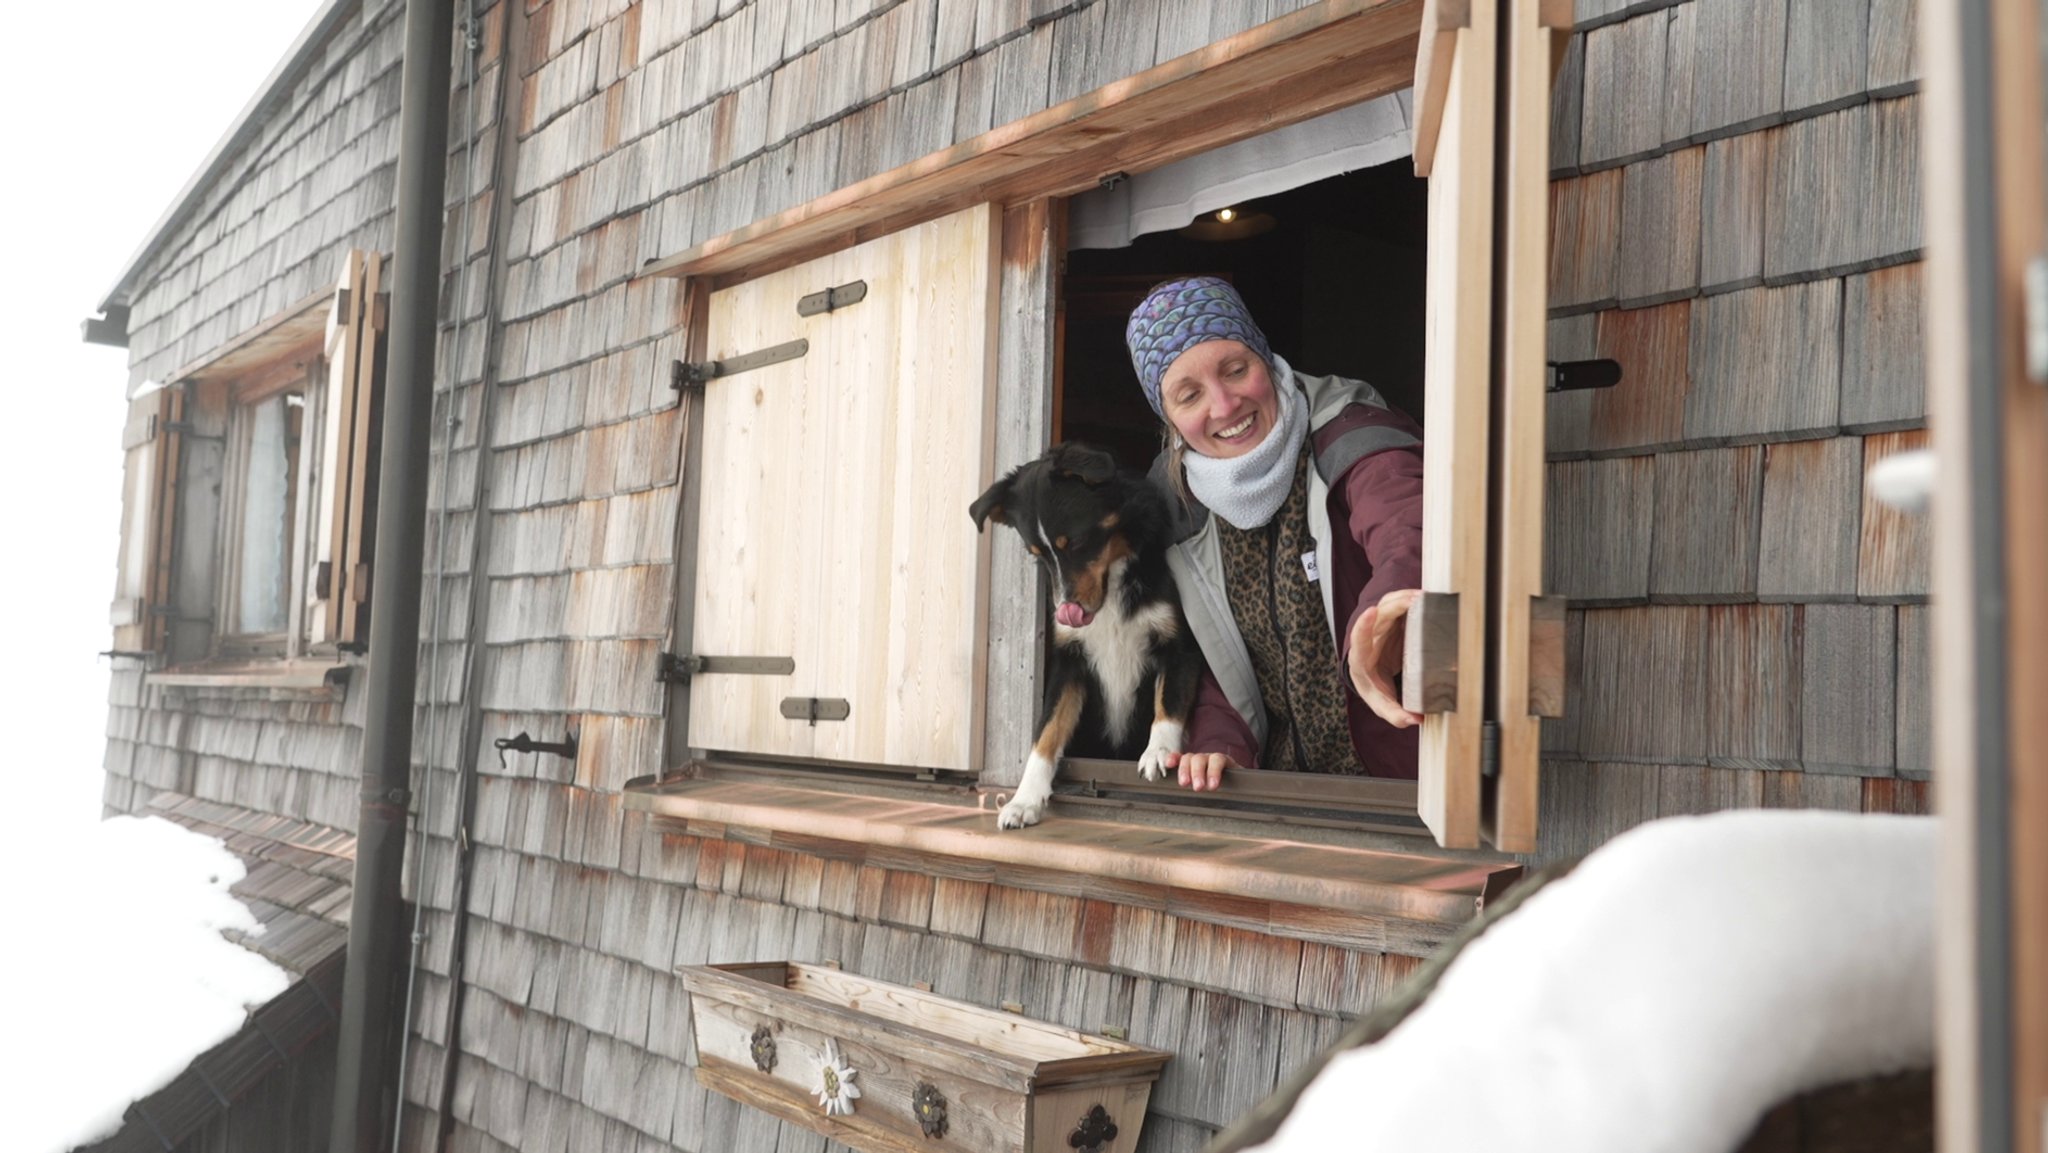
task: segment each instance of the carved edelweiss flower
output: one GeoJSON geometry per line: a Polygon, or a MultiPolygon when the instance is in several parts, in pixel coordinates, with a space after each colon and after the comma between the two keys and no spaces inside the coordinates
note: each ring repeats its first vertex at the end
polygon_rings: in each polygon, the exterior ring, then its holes
{"type": "Polygon", "coordinates": [[[925,1136],[934,1139],[943,1137],[948,1129],[947,1106],[946,1097],[930,1082],[919,1082],[914,1091],[912,1101],[912,1110],[925,1136]]]}
{"type": "Polygon", "coordinates": [[[763,1073],[771,1073],[777,1062],[777,1047],[773,1036],[769,1028],[765,1025],[757,1027],[751,1036],[750,1055],[758,1070],[763,1073]]]}
{"type": "Polygon", "coordinates": [[[841,1056],[834,1041],[828,1040],[820,1071],[821,1079],[819,1102],[827,1115],[850,1115],[854,1110],[853,1101],[862,1095],[859,1087],[853,1083],[858,1074],[841,1056]]]}

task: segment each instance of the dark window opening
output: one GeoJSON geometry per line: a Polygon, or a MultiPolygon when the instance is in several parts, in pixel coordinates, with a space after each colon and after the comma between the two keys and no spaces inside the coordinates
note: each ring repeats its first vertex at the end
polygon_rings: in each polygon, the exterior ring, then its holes
{"type": "MultiPolygon", "coordinates": [[[[1428,185],[1403,158],[1231,206],[1228,221],[1212,210],[1182,229],[1140,236],[1126,248],[1070,250],[1062,283],[1063,317],[1053,411],[1054,439],[1085,441],[1109,449],[1125,466],[1144,471],[1162,448],[1162,424],[1147,406],[1123,343],[1126,318],[1153,285],[1171,278],[1204,273],[1224,277],[1237,288],[1275,351],[1300,374],[1342,376],[1365,381],[1418,423],[1422,416],[1428,185]]],[[[1069,743],[1068,759],[1107,756],[1100,734],[1081,731],[1069,743]]]]}

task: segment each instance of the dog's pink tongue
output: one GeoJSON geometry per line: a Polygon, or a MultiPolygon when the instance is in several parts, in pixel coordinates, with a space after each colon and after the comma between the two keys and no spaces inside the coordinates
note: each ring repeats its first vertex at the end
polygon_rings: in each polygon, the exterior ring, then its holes
{"type": "Polygon", "coordinates": [[[1075,602],[1069,601],[1060,604],[1056,611],[1056,619],[1060,625],[1072,628],[1084,627],[1092,621],[1093,613],[1075,602]]]}

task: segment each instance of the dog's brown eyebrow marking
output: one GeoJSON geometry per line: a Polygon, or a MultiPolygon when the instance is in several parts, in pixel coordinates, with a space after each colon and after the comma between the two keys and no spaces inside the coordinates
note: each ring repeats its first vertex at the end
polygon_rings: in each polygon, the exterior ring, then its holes
{"type": "Polygon", "coordinates": [[[1068,538],[1063,535],[1055,538],[1053,543],[1055,548],[1063,549],[1067,547],[1068,543],[1068,538]]]}
{"type": "Polygon", "coordinates": [[[1043,556],[1042,550],[1037,545],[1033,544],[1034,545],[1027,545],[1027,549],[1033,556],[1043,556]]]}
{"type": "Polygon", "coordinates": [[[1117,512],[1112,511],[1103,518],[1099,523],[1099,527],[1105,529],[1113,528],[1120,523],[1120,517],[1117,512]]]}

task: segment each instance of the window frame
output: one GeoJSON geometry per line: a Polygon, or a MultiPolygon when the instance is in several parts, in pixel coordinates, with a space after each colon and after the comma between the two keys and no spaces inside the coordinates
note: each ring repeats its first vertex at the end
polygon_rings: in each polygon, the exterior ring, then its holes
{"type": "MultiPolygon", "coordinates": [[[[1286,124],[1422,83],[1427,27],[1447,31],[1466,5],[1428,0],[1424,5],[1317,5],[1276,20],[1093,93],[654,262],[641,275],[683,278],[687,359],[704,359],[704,310],[711,292],[986,200],[1003,207],[996,366],[989,383],[997,433],[991,475],[1035,457],[1048,445],[1059,365],[1065,197],[1096,186],[1107,175],[1147,170],[1286,124]],[[1271,79],[1311,65],[1285,63],[1311,41],[1322,83],[1311,90],[1271,79]]],[[[1043,679],[1045,599],[1041,575],[1022,550],[997,536],[985,591],[986,682],[980,720],[984,740],[978,786],[984,793],[1014,785],[1035,729],[1043,679]]],[[[678,531],[678,578],[670,648],[689,635],[696,551],[695,472],[686,464],[678,531]]],[[[700,750],[686,748],[687,687],[671,693],[667,745],[652,781],[656,789],[669,775],[717,775],[700,750]]],[[[1367,808],[1389,781],[1332,778],[1319,784],[1364,790],[1357,802],[1367,808]]],[[[703,433],[695,416],[685,416],[685,461],[699,460],[703,433]]],[[[1567,5],[1543,0],[1545,27],[1570,26],[1551,23],[1567,5]]],[[[1328,813],[1302,812],[1302,827],[1328,819],[1328,813]]],[[[1196,811],[1144,800],[1134,807],[1196,811]]],[[[1476,840],[1446,839],[1452,848],[1476,847],[1476,840]]],[[[830,775],[835,765],[799,766],[830,775]]],[[[861,771],[889,773],[888,766],[859,766],[861,771]]]]}
{"type": "Polygon", "coordinates": [[[345,605],[339,599],[368,588],[367,547],[374,515],[376,410],[387,303],[379,288],[380,253],[350,250],[337,285],[303,299],[171,373],[169,383],[131,402],[131,425],[150,407],[147,441],[128,436],[131,466],[154,473],[146,485],[131,476],[123,502],[147,497],[146,513],[123,503],[123,566],[114,607],[117,647],[130,638],[139,646],[125,653],[146,660],[145,683],[180,690],[323,692],[347,670],[367,631],[366,596],[345,605]],[[297,457],[287,488],[284,629],[245,633],[236,626],[252,416],[256,406],[293,394],[301,397],[297,457]],[[137,598],[128,566],[147,554],[148,586],[137,598]],[[138,523],[147,527],[147,540],[133,539],[138,523]]]}

